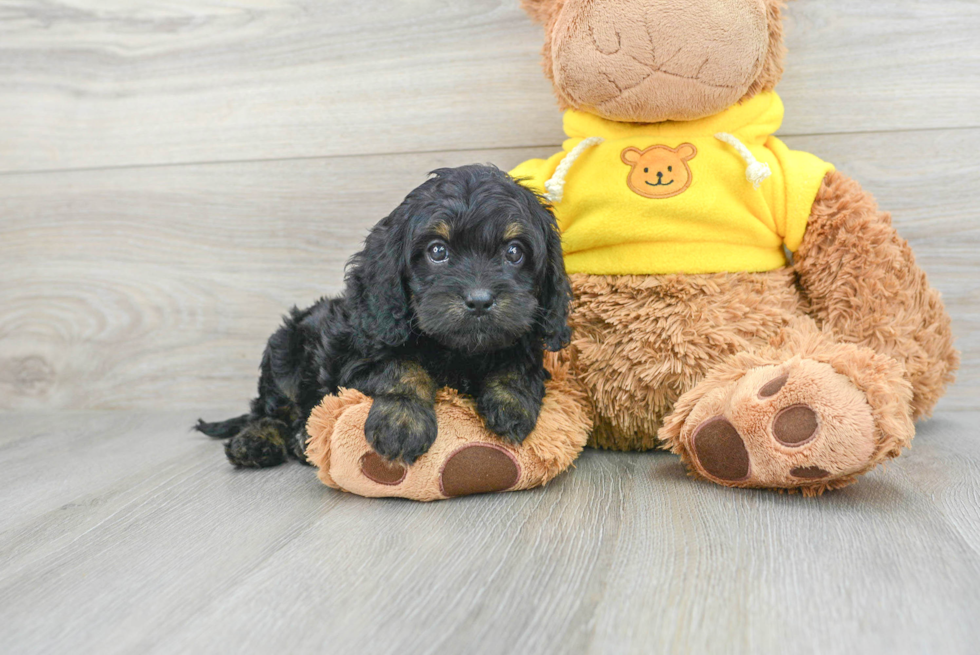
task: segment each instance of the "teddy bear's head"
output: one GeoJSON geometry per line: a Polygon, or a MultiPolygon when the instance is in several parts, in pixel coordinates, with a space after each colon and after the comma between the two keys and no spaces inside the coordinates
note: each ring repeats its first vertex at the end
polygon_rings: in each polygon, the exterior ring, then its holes
{"type": "Polygon", "coordinates": [[[574,108],[612,120],[630,122],[658,122],[666,120],[693,120],[721,112],[741,100],[774,88],[781,75],[784,52],[780,11],[784,0],[522,0],[529,15],[545,24],[544,67],[563,109],[574,108]]]}

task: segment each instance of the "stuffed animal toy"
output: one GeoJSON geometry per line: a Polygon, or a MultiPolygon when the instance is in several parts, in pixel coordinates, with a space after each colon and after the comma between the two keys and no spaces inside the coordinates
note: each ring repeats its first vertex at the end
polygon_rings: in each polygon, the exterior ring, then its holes
{"type": "Polygon", "coordinates": [[[774,89],[783,71],[782,0],[523,0],[526,10],[545,25],[544,67],[562,107],[567,138],[562,151],[548,159],[525,162],[512,172],[551,200],[562,231],[565,260],[576,298],[571,316],[573,373],[590,396],[595,422],[589,445],[620,450],[666,447],[681,457],[695,476],[728,486],[799,490],[809,495],[846,485],[908,446],[914,434],[913,420],[929,414],[958,367],[947,313],[889,218],[857,183],[811,154],[793,151],[773,135],[783,119],[783,105],[774,89]]]}
{"type": "Polygon", "coordinates": [[[449,497],[456,488],[479,491],[525,488],[545,482],[573,461],[585,433],[591,447],[621,450],[667,448],[680,456],[693,475],[721,485],[799,491],[809,496],[846,485],[910,445],[916,420],[929,414],[959,366],[947,314],[906,243],[860,185],[812,154],[792,151],[775,136],[783,117],[783,104],[774,90],[783,69],[782,0],[523,0],[526,11],[545,26],[544,68],[563,110],[567,140],[553,157],[522,163],[511,173],[550,201],[561,227],[565,261],[575,295],[570,320],[573,342],[552,364],[557,374],[536,430],[520,449],[503,445],[483,430],[465,399],[444,395],[436,445],[407,472],[372,460],[361,430],[368,400],[355,394],[327,399],[310,420],[310,455],[326,483],[365,495],[399,495],[422,499],[449,497]],[[509,456],[511,466],[479,466],[489,450],[509,456]],[[469,444],[482,446],[465,467],[450,461],[469,444]],[[366,470],[403,485],[401,492],[384,482],[365,482],[366,470]],[[470,483],[483,469],[496,483],[470,483]],[[445,481],[452,467],[460,470],[456,486],[445,481]]]}

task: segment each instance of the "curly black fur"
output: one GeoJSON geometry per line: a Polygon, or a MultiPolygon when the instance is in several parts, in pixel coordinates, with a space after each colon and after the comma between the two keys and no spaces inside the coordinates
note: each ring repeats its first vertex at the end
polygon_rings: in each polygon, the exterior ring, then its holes
{"type": "Polygon", "coordinates": [[[239,466],[260,467],[281,464],[289,455],[304,461],[305,421],[322,397],[343,387],[357,389],[375,399],[365,426],[367,440],[380,455],[411,464],[429,449],[436,436],[435,391],[445,385],[474,396],[488,429],[519,444],[537,424],[547,374],[542,364],[544,349],[560,350],[571,338],[567,320],[571,292],[565,272],[556,221],[539,197],[493,166],[472,166],[434,171],[433,177],[411,192],[396,210],[370,230],[363,249],[349,260],[345,293],[339,298],[324,298],[305,310],[293,309],[269,340],[261,362],[258,393],[248,414],[219,423],[199,422],[195,429],[214,437],[231,438],[225,449],[230,461],[239,466]]]}

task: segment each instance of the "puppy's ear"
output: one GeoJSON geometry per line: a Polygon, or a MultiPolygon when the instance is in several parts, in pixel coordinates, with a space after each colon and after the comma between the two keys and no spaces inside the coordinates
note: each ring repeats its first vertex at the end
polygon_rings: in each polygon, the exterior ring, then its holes
{"type": "Polygon", "coordinates": [[[350,320],[355,329],[354,344],[360,351],[370,351],[382,347],[396,347],[405,343],[410,335],[412,317],[404,276],[407,266],[405,241],[407,237],[409,216],[407,206],[403,204],[373,228],[366,239],[364,249],[353,256],[348,263],[345,297],[350,311],[350,320]]]}
{"type": "Polygon", "coordinates": [[[570,285],[565,269],[560,235],[554,215],[537,197],[533,197],[530,209],[544,232],[546,248],[546,259],[542,280],[539,286],[539,299],[540,315],[538,325],[539,332],[546,349],[556,352],[568,345],[571,337],[571,331],[568,325],[569,307],[572,297],[570,285]]]}

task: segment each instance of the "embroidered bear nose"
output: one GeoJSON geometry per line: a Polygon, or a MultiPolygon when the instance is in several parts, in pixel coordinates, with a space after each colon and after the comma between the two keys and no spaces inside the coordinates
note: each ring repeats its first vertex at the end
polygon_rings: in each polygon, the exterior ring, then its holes
{"type": "Polygon", "coordinates": [[[479,289],[474,289],[467,292],[464,300],[467,310],[477,316],[484,314],[494,305],[495,300],[490,290],[483,288],[479,289]]]}
{"type": "Polygon", "coordinates": [[[658,170],[657,174],[658,178],[662,178],[663,176],[663,172],[659,172],[658,170]]]}

